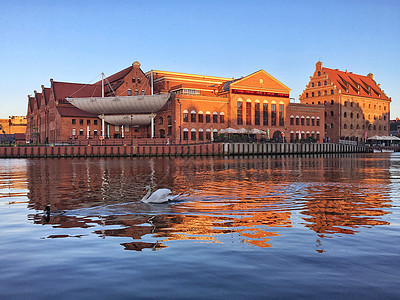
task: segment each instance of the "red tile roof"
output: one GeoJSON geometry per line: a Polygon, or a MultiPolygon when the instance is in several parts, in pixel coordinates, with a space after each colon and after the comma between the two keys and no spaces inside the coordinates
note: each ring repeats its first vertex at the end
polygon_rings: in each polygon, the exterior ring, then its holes
{"type": "Polygon", "coordinates": [[[75,83],[59,82],[53,81],[53,86],[56,100],[63,99],[67,97],[75,98],[82,97],[97,97],[101,96],[101,86],[93,84],[92,85],[75,83]]]}
{"type": "Polygon", "coordinates": [[[31,96],[28,96],[28,104],[29,112],[33,112],[34,110],[34,104],[35,98],[31,96]]]}
{"type": "Polygon", "coordinates": [[[385,100],[389,100],[386,94],[385,94],[371,77],[355,74],[346,71],[346,72],[341,71],[327,68],[322,68],[323,72],[328,75],[328,78],[335,84],[338,89],[340,89],[342,94],[354,95],[355,96],[362,96],[372,98],[385,100]]]}
{"type": "Polygon", "coordinates": [[[57,109],[59,113],[62,117],[99,117],[97,116],[99,115],[87,112],[86,112],[77,108],[73,106],[58,106],[57,109]]]}
{"type": "MultiPolygon", "coordinates": [[[[130,66],[110,76],[105,78],[104,83],[105,88],[104,89],[106,94],[116,90],[117,89],[124,83],[124,77],[132,70],[133,66],[130,66]],[[111,89],[110,87],[111,84],[111,89]]],[[[101,90],[101,87],[102,82],[101,80],[97,82],[93,85],[99,86],[101,90]]]]}
{"type": "Polygon", "coordinates": [[[41,106],[42,97],[42,93],[35,93],[36,107],[39,109],[41,106]]]}
{"type": "Polygon", "coordinates": [[[49,102],[50,95],[51,91],[51,88],[44,88],[42,92],[44,95],[45,104],[47,105],[49,102]]]}

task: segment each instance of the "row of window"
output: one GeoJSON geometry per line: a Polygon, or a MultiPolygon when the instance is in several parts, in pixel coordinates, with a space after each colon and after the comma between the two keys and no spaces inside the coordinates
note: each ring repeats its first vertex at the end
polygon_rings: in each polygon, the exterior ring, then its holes
{"type": "MultiPolygon", "coordinates": [[[[218,132],[214,130],[212,133],[210,129],[205,130],[205,135],[203,129],[199,129],[198,134],[196,130],[197,129],[191,129],[190,134],[190,139],[193,140],[197,140],[195,139],[202,140],[211,140],[212,138],[214,139],[218,136],[218,132]]],[[[183,140],[188,140],[189,138],[189,131],[186,127],[184,130],[183,128],[183,140]]]]}
{"type": "MultiPolygon", "coordinates": [[[[327,85],[327,81],[325,79],[324,84],[325,87],[327,85]]],[[[318,82],[318,86],[321,86],[321,82],[319,80],[318,82]]],[[[314,87],[314,82],[311,83],[312,87],[314,87]]]]}
{"type": "MultiPolygon", "coordinates": [[[[343,129],[358,129],[362,128],[364,130],[366,127],[365,125],[359,126],[361,125],[357,124],[355,126],[352,124],[349,125],[345,124],[343,126],[343,129]]],[[[372,130],[376,131],[378,126],[370,124],[368,125],[367,124],[367,129],[370,131],[372,130]]],[[[329,129],[327,128],[333,129],[334,127],[334,123],[329,124],[325,123],[325,129],[329,129]]],[[[383,126],[383,128],[380,124],[378,127],[378,130],[382,130],[382,127],[385,132],[386,130],[386,126],[383,126]]]]}
{"type": "MultiPolygon", "coordinates": [[[[198,113],[194,112],[196,111],[191,111],[190,118],[190,122],[194,123],[196,122],[200,123],[204,123],[204,115],[201,111],[198,113]]],[[[212,121],[214,123],[224,123],[225,121],[224,113],[222,111],[218,116],[218,113],[214,111],[212,121]]],[[[183,122],[189,122],[189,115],[188,111],[185,110],[183,113],[183,122]]],[[[211,115],[208,111],[205,117],[205,123],[211,123],[211,115]]]]}
{"type": "MultiPolygon", "coordinates": [[[[360,107],[360,104],[357,102],[349,101],[345,101],[344,104],[345,107],[347,107],[349,102],[350,107],[354,107],[354,105],[355,103],[357,107],[360,107]]],[[[373,109],[375,110],[377,109],[377,105],[375,104],[374,103],[373,109]]],[[[328,102],[326,101],[324,101],[323,105],[327,106],[328,102]]],[[[378,107],[379,110],[382,110],[382,106],[380,104],[378,107]]],[[[332,105],[334,105],[334,100],[331,100],[330,103],[332,105]]],[[[371,109],[371,103],[368,104],[368,109],[371,109]]],[[[386,111],[386,107],[387,106],[383,105],[383,110],[386,111]]],[[[318,100],[318,105],[322,105],[323,104],[319,101],[318,100]]],[[[366,104],[364,102],[363,104],[363,108],[365,108],[366,104]]],[[[306,93],[306,97],[308,97],[307,94],[309,93],[306,93]]],[[[311,104],[315,104],[313,101],[311,104]]],[[[308,101],[307,104],[309,104],[308,101]]]]}
{"type": "MultiPolygon", "coordinates": [[[[271,103],[271,111],[269,115],[268,103],[262,103],[262,112],[261,109],[261,103],[257,102],[254,105],[254,125],[261,125],[261,115],[262,117],[262,125],[269,126],[277,126],[277,119],[279,123],[278,127],[279,126],[284,126],[284,104],[282,103],[279,104],[279,110],[277,114],[277,108],[276,103],[271,103]]],[[[246,120],[246,125],[253,125],[252,114],[252,102],[245,102],[245,106],[246,114],[245,116],[246,120]]],[[[242,101],[237,101],[237,125],[243,125],[243,106],[244,106],[242,101]]]]}
{"type": "MultiPolygon", "coordinates": [[[[324,95],[328,95],[328,91],[326,90],[324,90],[324,95]]],[[[313,91],[311,94],[311,97],[315,97],[315,93],[313,91]]],[[[333,95],[334,93],[333,89],[331,89],[330,94],[333,95]]],[[[309,97],[309,93],[307,91],[306,96],[307,99],[309,97]]],[[[321,91],[318,91],[318,96],[321,96],[321,91]]]]}
{"type": "Polygon", "coordinates": [[[318,117],[317,119],[308,117],[305,118],[303,117],[296,116],[296,118],[293,117],[295,116],[291,116],[290,119],[290,125],[294,125],[311,126],[320,126],[320,120],[318,117]]]}
{"type": "MultiPolygon", "coordinates": [[[[132,90],[130,89],[128,89],[128,96],[131,96],[132,94],[132,90]]],[[[137,96],[138,96],[138,92],[139,93],[137,89],[135,89],[134,95],[137,96]]],[[[142,90],[141,93],[141,95],[145,95],[145,90],[142,90]]]]}
{"type": "MultiPolygon", "coordinates": [[[[84,119],[79,119],[79,124],[82,125],[84,124],[84,119]]],[[[87,119],[86,122],[87,125],[90,125],[91,124],[91,120],[89,119],[87,119]]],[[[72,124],[75,125],[77,120],[78,119],[72,119],[72,124]]],[[[96,120],[93,120],[93,124],[96,125],[98,124],[98,120],[94,119],[96,120]]]]}

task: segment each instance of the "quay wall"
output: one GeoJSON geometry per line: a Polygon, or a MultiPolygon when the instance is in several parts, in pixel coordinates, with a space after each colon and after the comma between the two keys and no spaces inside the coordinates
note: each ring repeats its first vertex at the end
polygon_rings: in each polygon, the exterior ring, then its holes
{"type": "Polygon", "coordinates": [[[342,153],[357,153],[370,152],[370,149],[362,146],[358,146],[328,143],[303,144],[299,143],[210,143],[206,144],[163,145],[133,145],[105,146],[95,145],[77,146],[73,145],[51,146],[10,146],[0,147],[0,158],[55,158],[121,157],[171,156],[169,157],[185,156],[241,156],[264,155],[288,155],[342,153]]]}

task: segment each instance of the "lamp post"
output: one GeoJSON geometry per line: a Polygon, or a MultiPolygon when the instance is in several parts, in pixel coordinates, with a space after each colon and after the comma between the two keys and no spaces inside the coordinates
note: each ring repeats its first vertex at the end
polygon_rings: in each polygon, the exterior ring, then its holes
{"type": "Polygon", "coordinates": [[[180,142],[180,144],[182,140],[181,133],[181,103],[179,99],[177,99],[177,103],[178,102],[180,106],[179,117],[179,122],[180,120],[179,125],[179,130],[180,142]]]}
{"type": "Polygon", "coordinates": [[[130,129],[131,143],[131,147],[133,144],[133,130],[132,125],[133,121],[133,117],[134,116],[130,115],[130,129]]]}

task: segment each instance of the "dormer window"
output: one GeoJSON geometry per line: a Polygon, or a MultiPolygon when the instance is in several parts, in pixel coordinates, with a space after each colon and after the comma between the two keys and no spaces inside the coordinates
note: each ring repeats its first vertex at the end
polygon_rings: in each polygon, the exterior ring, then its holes
{"type": "Polygon", "coordinates": [[[136,81],[135,77],[132,77],[132,83],[135,83],[136,81]]]}

